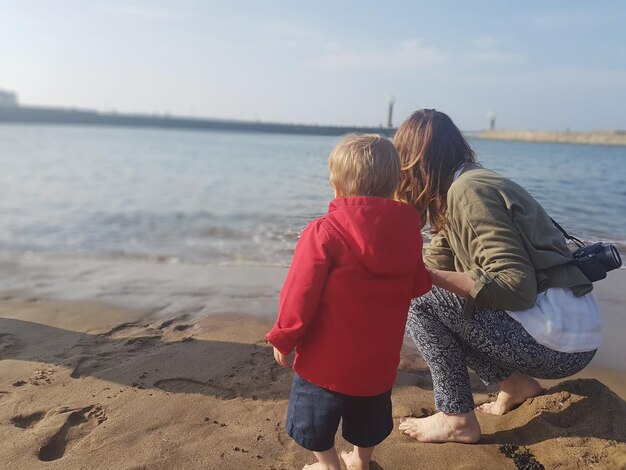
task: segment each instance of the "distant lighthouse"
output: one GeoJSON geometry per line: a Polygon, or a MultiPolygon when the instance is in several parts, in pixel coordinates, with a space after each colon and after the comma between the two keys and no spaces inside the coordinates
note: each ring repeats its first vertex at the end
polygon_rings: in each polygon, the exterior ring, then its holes
{"type": "Polygon", "coordinates": [[[487,113],[487,117],[490,131],[494,131],[495,129],[496,113],[493,111],[491,111],[487,113]]]}
{"type": "Polygon", "coordinates": [[[392,124],[393,108],[395,101],[393,96],[388,97],[388,112],[386,128],[390,129],[394,126],[392,124]]]}

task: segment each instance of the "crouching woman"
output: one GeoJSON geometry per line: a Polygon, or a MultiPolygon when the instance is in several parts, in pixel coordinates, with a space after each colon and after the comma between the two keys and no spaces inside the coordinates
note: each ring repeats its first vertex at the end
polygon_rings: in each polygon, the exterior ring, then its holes
{"type": "Polygon", "coordinates": [[[498,384],[500,391],[496,400],[478,407],[478,411],[500,415],[541,392],[541,387],[535,378],[558,379],[577,373],[591,361],[601,341],[601,324],[597,305],[591,293],[592,285],[577,267],[571,265],[572,257],[564,239],[540,204],[524,189],[512,181],[475,163],[474,154],[461,133],[448,116],[435,110],[418,110],[404,122],[395,135],[394,142],[401,158],[402,175],[397,197],[428,216],[421,223],[429,222],[434,236],[424,256],[435,286],[430,293],[412,301],[406,329],[430,368],[438,413],[426,418],[408,418],[401,423],[400,429],[411,437],[424,442],[477,442],[480,438],[480,428],[474,412],[475,407],[467,367],[472,368],[485,384],[498,384]]]}

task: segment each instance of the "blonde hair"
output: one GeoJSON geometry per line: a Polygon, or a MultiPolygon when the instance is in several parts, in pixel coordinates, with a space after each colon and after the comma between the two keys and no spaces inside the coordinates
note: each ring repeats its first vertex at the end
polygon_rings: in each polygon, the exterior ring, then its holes
{"type": "Polygon", "coordinates": [[[351,134],[342,138],[332,151],[328,160],[328,165],[331,185],[345,197],[360,196],[367,196],[387,198],[393,198],[400,179],[400,159],[394,146],[389,139],[377,134],[351,134]]]}

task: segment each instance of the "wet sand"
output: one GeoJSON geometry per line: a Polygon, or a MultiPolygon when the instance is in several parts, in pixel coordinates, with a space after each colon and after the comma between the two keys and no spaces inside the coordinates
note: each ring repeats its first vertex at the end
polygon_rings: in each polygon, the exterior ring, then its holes
{"type": "MultiPolygon", "coordinates": [[[[278,367],[262,337],[273,321],[278,291],[286,272],[283,268],[216,267],[162,264],[143,261],[54,258],[4,258],[0,263],[0,435],[0,467],[6,468],[233,469],[261,468],[292,469],[312,462],[310,455],[293,443],[285,433],[284,424],[291,373],[278,367]]],[[[427,468],[538,468],[536,461],[546,468],[624,468],[626,464],[626,411],[623,364],[626,357],[620,332],[625,332],[626,271],[614,273],[596,288],[605,319],[607,341],[583,376],[599,378],[614,391],[595,380],[577,380],[551,384],[547,393],[528,402],[504,417],[479,415],[484,437],[478,445],[445,444],[418,444],[396,431],[375,451],[376,468],[392,469],[427,468]]],[[[433,412],[432,384],[427,369],[415,350],[406,346],[393,396],[395,424],[403,416],[423,416],[433,412]]],[[[474,378],[477,403],[488,401],[490,392],[474,378]]],[[[348,444],[339,437],[338,449],[348,449],[348,444]]]]}

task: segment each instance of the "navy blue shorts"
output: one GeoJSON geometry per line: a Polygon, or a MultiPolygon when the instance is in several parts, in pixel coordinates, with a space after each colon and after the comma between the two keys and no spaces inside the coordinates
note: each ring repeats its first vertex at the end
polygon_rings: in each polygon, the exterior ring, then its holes
{"type": "Polygon", "coordinates": [[[340,420],[342,420],[342,434],[345,440],[359,447],[372,447],[383,441],[393,430],[391,390],[379,395],[367,397],[356,397],[331,391],[311,383],[294,373],[289,402],[286,429],[289,435],[301,446],[309,450],[321,452],[328,450],[334,446],[335,436],[340,420]]]}

